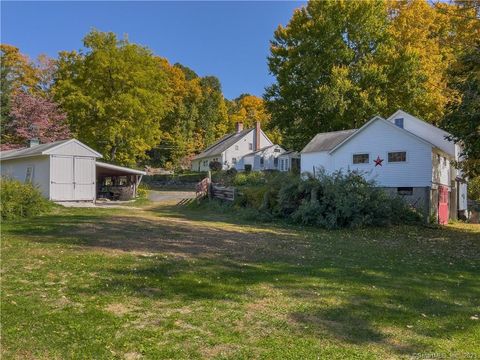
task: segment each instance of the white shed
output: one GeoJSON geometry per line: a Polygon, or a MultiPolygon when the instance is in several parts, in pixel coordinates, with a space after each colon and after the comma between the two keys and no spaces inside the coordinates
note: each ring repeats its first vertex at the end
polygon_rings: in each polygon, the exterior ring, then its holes
{"type": "Polygon", "coordinates": [[[69,139],[41,145],[33,144],[28,148],[0,152],[1,176],[13,178],[23,182],[31,182],[37,185],[45,197],[54,201],[94,201],[96,197],[96,159],[102,157],[102,155],[76,139],[69,139]]]}

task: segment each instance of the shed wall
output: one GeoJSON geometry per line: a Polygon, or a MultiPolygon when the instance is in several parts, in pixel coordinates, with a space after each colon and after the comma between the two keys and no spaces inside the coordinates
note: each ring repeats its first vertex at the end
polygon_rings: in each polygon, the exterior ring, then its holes
{"type": "Polygon", "coordinates": [[[1,175],[19,180],[23,183],[25,180],[27,168],[31,166],[33,167],[33,178],[32,182],[36,185],[44,196],[48,198],[50,197],[50,164],[48,156],[39,156],[35,157],[22,158],[2,161],[0,166],[1,168],[1,175]]]}

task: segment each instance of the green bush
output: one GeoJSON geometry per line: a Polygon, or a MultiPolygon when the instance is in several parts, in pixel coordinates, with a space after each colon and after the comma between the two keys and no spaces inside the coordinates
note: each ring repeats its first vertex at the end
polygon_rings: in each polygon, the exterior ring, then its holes
{"type": "Polygon", "coordinates": [[[393,224],[420,222],[421,216],[401,198],[391,198],[381,189],[375,186],[375,182],[366,180],[359,172],[339,172],[329,175],[319,171],[316,177],[310,176],[303,178],[291,174],[281,173],[272,173],[268,174],[257,172],[251,174],[245,173],[238,173],[233,180],[239,191],[236,204],[242,207],[256,209],[258,214],[286,219],[298,224],[319,226],[323,228],[332,229],[351,227],[382,226],[393,224]]]}
{"type": "Polygon", "coordinates": [[[4,178],[0,178],[1,195],[0,210],[2,219],[7,220],[11,220],[19,218],[36,216],[50,211],[53,205],[51,202],[44,198],[38,188],[31,184],[24,184],[16,180],[4,178]]]}

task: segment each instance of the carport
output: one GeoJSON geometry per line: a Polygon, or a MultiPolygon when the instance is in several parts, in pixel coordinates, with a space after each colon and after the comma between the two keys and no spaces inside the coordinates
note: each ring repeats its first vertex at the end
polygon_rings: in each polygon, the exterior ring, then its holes
{"type": "Polygon", "coordinates": [[[146,172],[139,170],[119,166],[96,161],[96,168],[97,199],[124,200],[128,200],[136,197],[138,188],[143,175],[146,175],[146,172]]]}

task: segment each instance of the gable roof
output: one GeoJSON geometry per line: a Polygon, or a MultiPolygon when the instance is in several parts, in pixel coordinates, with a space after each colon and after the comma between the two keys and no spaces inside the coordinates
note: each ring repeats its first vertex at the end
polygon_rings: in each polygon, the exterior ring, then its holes
{"type": "Polygon", "coordinates": [[[427,127],[433,130],[441,133],[446,136],[451,136],[451,134],[444,130],[432,124],[425,121],[414,115],[410,114],[403,110],[400,109],[387,118],[388,121],[392,121],[394,119],[400,117],[398,116],[403,116],[403,117],[407,116],[422,124],[423,124],[427,127]]]}
{"type": "Polygon", "coordinates": [[[280,145],[275,144],[271,144],[273,145],[266,146],[260,149],[249,153],[243,156],[252,156],[256,154],[262,153],[269,149],[274,147],[278,147],[282,149],[283,150],[280,145]]]}
{"type": "Polygon", "coordinates": [[[2,151],[0,153],[0,161],[13,159],[43,155],[48,155],[53,150],[68,143],[74,142],[94,153],[98,157],[102,157],[102,155],[79,141],[75,139],[65,139],[67,140],[62,140],[44,144],[42,144],[32,147],[2,151]]]}
{"type": "MultiPolygon", "coordinates": [[[[214,143],[208,147],[201,153],[193,157],[193,159],[198,159],[212,156],[219,155],[233,145],[243,137],[249,133],[255,130],[255,128],[249,128],[251,129],[246,129],[242,131],[238,132],[231,133],[224,136],[214,143]]],[[[261,133],[266,136],[263,132],[261,129],[261,133]]]]}
{"type": "Polygon", "coordinates": [[[332,150],[336,146],[357,131],[357,129],[351,129],[349,130],[345,130],[329,132],[320,133],[315,136],[303,149],[301,153],[328,151],[332,150]]]}
{"type": "Polygon", "coordinates": [[[332,153],[370,126],[372,124],[377,121],[381,121],[382,123],[386,124],[392,128],[416,139],[419,141],[435,148],[437,148],[437,146],[422,138],[404,129],[399,127],[391,122],[386,120],[379,116],[375,116],[361,127],[357,130],[353,132],[329,151],[330,155],[332,153]]]}

